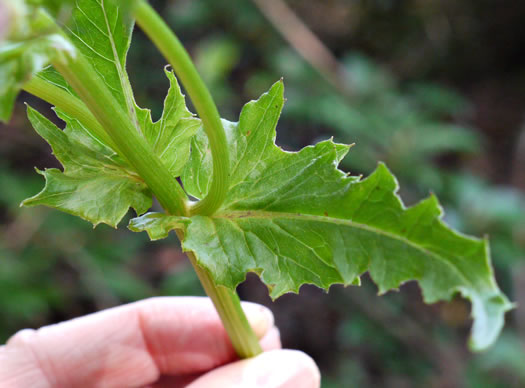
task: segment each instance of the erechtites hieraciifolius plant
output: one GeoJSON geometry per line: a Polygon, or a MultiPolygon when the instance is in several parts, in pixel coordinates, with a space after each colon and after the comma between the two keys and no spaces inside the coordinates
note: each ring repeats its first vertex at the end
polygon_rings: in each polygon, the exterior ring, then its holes
{"type": "Polygon", "coordinates": [[[261,349],[242,350],[242,344],[250,334],[245,328],[234,290],[250,271],[259,274],[274,299],[288,292],[298,292],[302,284],[314,284],[327,290],[332,284],[359,285],[362,273],[369,272],[381,294],[413,279],[419,283],[426,303],[450,299],[457,293],[471,300],[474,320],[470,344],[477,351],[494,343],[504,323],[504,313],[513,307],[495,283],[487,240],[466,236],[454,231],[442,221],[443,211],[434,195],[407,209],[397,194],[398,182],[381,162],[374,173],[364,179],[344,173],[337,167],[351,147],[328,140],[295,152],[285,152],[275,144],[277,123],[284,103],[284,86],[281,80],[257,100],[246,104],[237,123],[212,119],[213,103],[180,43],[144,0],[137,0],[132,13],[122,11],[123,2],[115,0],[76,0],[61,8],[58,1],[19,2],[15,8],[0,0],[0,6],[9,11],[20,24],[6,28],[0,48],[0,119],[8,120],[18,91],[22,88],[56,105],[56,113],[67,125],[62,131],[34,109],[28,107],[28,116],[37,133],[48,142],[64,168],[39,171],[47,179],[43,190],[23,204],[49,206],[78,216],[95,224],[104,223],[116,227],[131,207],[137,214],[128,227],[134,231],[147,231],[152,239],[165,238],[174,229],[214,302],[239,353],[251,356],[261,349]],[[126,58],[134,25],[132,15],[171,63],[194,102],[200,118],[190,114],[173,71],[165,70],[171,84],[160,120],[154,123],[148,110],[138,108],[126,70],[126,58]],[[148,213],[155,195],[165,212],[148,213]],[[196,206],[187,196],[200,200],[196,206]],[[208,200],[206,207],[197,205],[208,200]]]}

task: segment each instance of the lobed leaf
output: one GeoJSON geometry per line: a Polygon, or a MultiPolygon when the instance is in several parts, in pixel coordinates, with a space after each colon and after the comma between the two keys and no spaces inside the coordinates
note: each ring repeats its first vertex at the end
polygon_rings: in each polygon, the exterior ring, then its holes
{"type": "MultiPolygon", "coordinates": [[[[167,235],[166,227],[181,228],[181,223],[186,224],[183,248],[194,252],[200,265],[208,270],[218,284],[234,289],[250,271],[258,273],[269,288],[273,299],[287,292],[297,292],[302,284],[309,283],[327,289],[333,284],[357,284],[361,275],[368,270],[380,293],[397,288],[406,281],[418,280],[426,303],[451,299],[457,292],[471,300],[474,322],[471,339],[472,349],[483,349],[493,342],[502,328],[505,313],[513,306],[497,287],[490,264],[487,241],[461,235],[442,223],[442,210],[434,195],[412,207],[406,209],[397,194],[397,181],[382,163],[368,179],[349,176],[336,168],[350,148],[328,140],[295,152],[285,152],[275,145],[275,128],[284,102],[282,82],[278,82],[257,101],[248,103],[242,111],[239,122],[226,125],[231,158],[231,186],[226,200],[220,210],[212,217],[196,216],[178,220],[157,215],[132,221],[143,229],[158,232],[157,237],[167,235]]],[[[197,135],[192,141],[193,153],[183,176],[184,186],[192,196],[200,198],[206,194],[211,174],[211,165],[206,137],[197,135]]]]}
{"type": "Polygon", "coordinates": [[[134,24],[132,18],[128,15],[119,11],[119,3],[109,0],[76,0],[71,22],[64,25],[69,37],[78,49],[89,61],[123,109],[127,112],[134,112],[133,95],[127,74],[125,69],[127,53],[131,42],[131,36],[134,24]]]}
{"type": "MultiPolygon", "coordinates": [[[[140,130],[136,114],[133,93],[126,70],[126,60],[130,45],[134,22],[130,14],[121,9],[127,7],[126,2],[122,0],[74,0],[70,19],[62,25],[69,38],[81,54],[85,56],[103,81],[123,110],[128,113],[136,127],[140,130]]],[[[74,91],[57,71],[50,67],[39,73],[39,77],[57,86],[74,95],[74,91]]],[[[57,0],[45,0],[54,4],[57,0]]]]}
{"type": "Polygon", "coordinates": [[[181,91],[176,78],[173,72],[167,69],[164,71],[170,82],[170,88],[164,102],[164,108],[161,118],[154,123],[151,116],[151,110],[136,108],[140,127],[146,140],[151,146],[154,152],[160,159],[173,176],[180,176],[190,156],[190,143],[192,138],[197,132],[201,124],[200,120],[194,117],[187,109],[184,96],[181,91]]]}
{"type": "MultiPolygon", "coordinates": [[[[76,0],[72,13],[72,20],[66,26],[70,38],[80,53],[86,56],[120,105],[130,116],[137,129],[152,148],[154,152],[175,177],[179,176],[190,155],[190,140],[201,124],[186,108],[185,101],[173,72],[165,70],[171,86],[166,97],[162,116],[157,122],[153,122],[150,111],[136,106],[125,68],[126,56],[130,45],[133,21],[123,10],[123,2],[114,0],[76,0]]],[[[96,224],[105,223],[115,227],[131,206],[141,215],[152,205],[151,194],[138,174],[107,145],[90,130],[58,110],[57,114],[68,124],[63,133],[41,116],[30,110],[30,118],[38,133],[49,142],[64,167],[64,173],[57,170],[47,170],[40,173],[46,177],[46,186],[40,194],[25,201],[24,205],[48,205],[79,216],[96,224]]],[[[75,93],[60,74],[49,66],[37,76],[75,96],[75,93]]]]}
{"type": "Polygon", "coordinates": [[[140,178],[130,170],[126,163],[115,155],[113,151],[104,145],[89,137],[87,130],[76,120],[58,112],[59,117],[66,122],[67,126],[65,130],[61,130],[36,111],[28,106],[28,116],[35,130],[51,145],[54,154],[64,167],[63,173],[57,169],[48,169],[39,172],[46,178],[46,184],[43,190],[35,196],[24,201],[21,205],[28,206],[43,205],[55,208],[80,217],[91,222],[96,225],[103,222],[115,228],[131,207],[140,215],[147,211],[152,206],[152,196],[148,188],[140,178]]]}

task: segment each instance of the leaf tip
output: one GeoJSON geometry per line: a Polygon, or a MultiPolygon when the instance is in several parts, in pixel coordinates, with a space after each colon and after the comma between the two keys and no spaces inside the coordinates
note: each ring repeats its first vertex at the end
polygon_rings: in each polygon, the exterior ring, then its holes
{"type": "Polygon", "coordinates": [[[273,84],[268,93],[271,94],[275,93],[276,94],[280,94],[282,97],[284,94],[284,82],[282,77],[281,79],[273,84]]]}

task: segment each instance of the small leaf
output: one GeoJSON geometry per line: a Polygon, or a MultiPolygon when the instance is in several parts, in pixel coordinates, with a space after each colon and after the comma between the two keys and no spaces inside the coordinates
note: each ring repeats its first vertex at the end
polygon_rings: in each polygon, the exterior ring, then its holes
{"type": "Polygon", "coordinates": [[[160,159],[173,176],[179,177],[190,156],[190,145],[191,139],[197,132],[201,124],[199,119],[194,118],[192,114],[187,110],[184,96],[181,92],[180,88],[173,72],[166,69],[165,72],[170,82],[170,88],[164,102],[164,109],[161,118],[154,123],[151,117],[151,111],[148,109],[141,109],[137,107],[137,113],[140,127],[146,139],[151,146],[154,152],[160,159]]]}
{"type": "Polygon", "coordinates": [[[66,129],[62,131],[36,111],[28,106],[28,116],[35,130],[51,145],[54,154],[64,167],[64,172],[54,169],[48,169],[40,173],[46,178],[46,184],[43,190],[35,196],[24,201],[24,206],[46,205],[80,217],[91,222],[95,225],[102,223],[115,227],[125,215],[132,206],[140,216],[152,206],[152,199],[151,194],[144,182],[119,158],[115,155],[113,151],[89,137],[87,130],[77,121],[68,117],[62,113],[58,112],[59,116],[67,123],[66,129]]]}
{"type": "Polygon", "coordinates": [[[135,218],[131,220],[128,226],[129,229],[135,232],[139,232],[146,231],[153,242],[168,237],[169,232],[175,229],[184,229],[190,222],[188,218],[175,216],[170,216],[160,213],[147,213],[140,217],[135,218]]]}
{"type": "MultiPolygon", "coordinates": [[[[450,300],[457,292],[471,300],[474,322],[471,339],[472,348],[479,351],[494,342],[504,323],[504,313],[513,307],[497,286],[491,266],[487,241],[464,236],[452,230],[442,222],[442,210],[436,198],[432,196],[407,209],[397,195],[398,182],[382,163],[367,180],[349,176],[336,168],[350,148],[327,140],[296,152],[285,152],[275,145],[275,128],[284,102],[282,82],[278,82],[257,101],[248,103],[242,111],[239,123],[229,123],[226,128],[231,158],[231,183],[227,198],[219,211],[211,217],[194,216],[186,228],[183,248],[194,252],[200,265],[207,269],[218,284],[233,289],[244,280],[247,272],[257,272],[268,286],[273,299],[289,291],[297,292],[302,284],[310,283],[326,289],[337,283],[348,285],[358,282],[361,275],[367,270],[381,293],[398,287],[409,280],[418,280],[426,303],[433,303],[439,300],[450,300]]],[[[192,141],[193,151],[183,177],[184,186],[192,196],[201,198],[206,194],[211,174],[211,162],[206,137],[199,134],[192,141]]],[[[167,225],[157,218],[156,224],[167,225]]]]}

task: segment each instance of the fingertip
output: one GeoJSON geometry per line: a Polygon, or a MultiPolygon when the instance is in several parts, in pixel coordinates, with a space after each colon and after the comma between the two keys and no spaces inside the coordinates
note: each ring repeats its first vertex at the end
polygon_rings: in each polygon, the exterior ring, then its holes
{"type": "Polygon", "coordinates": [[[11,337],[7,340],[6,345],[14,346],[17,345],[24,345],[30,342],[34,337],[36,333],[36,330],[32,329],[22,329],[16,333],[11,337]]]}
{"type": "Polygon", "coordinates": [[[319,388],[321,379],[319,369],[313,360],[303,352],[291,350],[274,350],[260,355],[254,358],[240,361],[219,368],[201,377],[186,387],[189,388],[203,388],[212,386],[216,388],[294,388],[298,387],[305,388],[319,388]]]}

